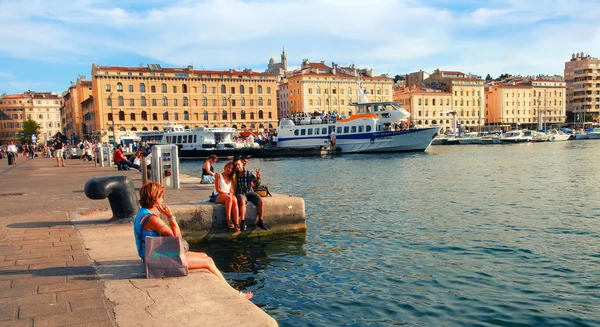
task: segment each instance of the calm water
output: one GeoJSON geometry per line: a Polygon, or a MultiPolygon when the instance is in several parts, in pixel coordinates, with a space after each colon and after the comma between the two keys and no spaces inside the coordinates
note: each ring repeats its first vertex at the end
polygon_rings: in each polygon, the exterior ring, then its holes
{"type": "MultiPolygon", "coordinates": [[[[210,254],[234,286],[255,292],[254,302],[277,320],[281,326],[556,326],[587,326],[600,325],[600,159],[600,141],[589,140],[554,143],[476,146],[436,146],[423,153],[376,155],[351,155],[321,158],[287,158],[250,161],[249,168],[261,168],[264,180],[272,191],[300,196],[305,198],[308,230],[305,235],[263,238],[259,240],[198,245],[199,249],[210,254]]],[[[181,171],[193,174],[200,173],[202,162],[184,162],[181,171]]],[[[223,161],[214,168],[221,172],[223,161]]]]}

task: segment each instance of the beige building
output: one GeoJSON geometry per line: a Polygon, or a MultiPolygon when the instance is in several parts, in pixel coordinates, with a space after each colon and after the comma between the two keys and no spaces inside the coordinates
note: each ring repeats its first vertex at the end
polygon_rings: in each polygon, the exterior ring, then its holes
{"type": "Polygon", "coordinates": [[[276,76],[271,74],[254,72],[250,70],[238,71],[233,70],[223,71],[195,70],[191,65],[186,68],[163,68],[155,63],[144,67],[100,66],[92,64],[93,115],[89,112],[83,122],[94,120],[93,126],[86,125],[86,130],[94,131],[101,141],[109,141],[113,139],[113,128],[116,139],[119,135],[137,131],[160,130],[169,122],[177,123],[187,128],[204,127],[231,127],[241,130],[261,131],[277,127],[276,76]]]}
{"type": "Polygon", "coordinates": [[[383,76],[375,76],[374,70],[358,69],[353,66],[347,67],[342,67],[334,63],[329,67],[323,61],[319,63],[313,63],[305,58],[300,69],[288,74],[287,81],[288,103],[286,107],[288,113],[297,113],[302,112],[306,113],[319,112],[336,112],[345,115],[355,109],[351,104],[358,101],[359,94],[358,89],[362,89],[369,101],[392,101],[392,91],[393,79],[383,76]]]}
{"type": "Polygon", "coordinates": [[[485,92],[485,116],[486,124],[500,126],[505,129],[526,128],[532,129],[558,127],[565,122],[565,84],[562,80],[535,78],[521,78],[510,82],[497,83],[488,87],[485,92]]]}
{"type": "Polygon", "coordinates": [[[51,139],[54,135],[62,130],[60,120],[60,109],[62,105],[62,98],[55,94],[48,92],[37,92],[29,91],[22,94],[3,95],[0,99],[0,143],[3,144],[13,141],[20,144],[20,133],[23,129],[25,120],[31,119],[37,122],[40,126],[40,132],[37,136],[37,142],[42,143],[51,139]]]}
{"type": "Polygon", "coordinates": [[[480,77],[455,71],[441,71],[437,69],[425,80],[425,84],[441,89],[451,94],[450,104],[450,108],[446,109],[456,114],[457,123],[462,130],[478,130],[485,124],[484,111],[484,81],[480,77]]]}
{"type": "Polygon", "coordinates": [[[285,81],[279,84],[277,92],[278,109],[278,118],[281,119],[282,117],[286,117],[290,114],[289,109],[289,101],[288,84],[286,79],[285,81]]]}
{"type": "Polygon", "coordinates": [[[564,76],[566,84],[566,109],[569,121],[584,122],[584,115],[587,117],[585,121],[590,122],[591,119],[595,124],[599,124],[600,102],[600,60],[583,53],[584,52],[573,54],[571,60],[565,63],[564,76]]]}
{"type": "Polygon", "coordinates": [[[31,119],[36,121],[40,126],[40,135],[37,135],[38,144],[53,139],[53,136],[60,132],[62,133],[61,114],[61,108],[63,104],[63,98],[56,94],[52,94],[48,92],[39,93],[33,93],[32,104],[32,111],[27,113],[27,119],[31,118],[31,119]]]}
{"type": "Polygon", "coordinates": [[[401,102],[404,109],[411,113],[410,123],[416,127],[423,128],[437,126],[442,127],[442,132],[449,130],[454,132],[454,114],[451,103],[452,99],[452,94],[443,90],[434,88],[423,84],[414,84],[409,87],[403,87],[395,89],[393,95],[393,101],[401,102]]]}
{"type": "Polygon", "coordinates": [[[92,82],[85,79],[85,77],[79,77],[75,83],[71,83],[71,85],[67,91],[63,93],[63,107],[61,108],[63,132],[69,138],[74,137],[83,138],[86,133],[84,123],[83,125],[82,103],[92,96],[92,82]]]}

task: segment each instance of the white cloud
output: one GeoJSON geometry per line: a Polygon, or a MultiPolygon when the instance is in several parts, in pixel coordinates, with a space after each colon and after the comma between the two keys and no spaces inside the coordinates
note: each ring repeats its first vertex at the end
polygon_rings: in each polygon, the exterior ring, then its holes
{"type": "Polygon", "coordinates": [[[388,67],[392,74],[436,67],[469,71],[483,75],[489,72],[495,75],[505,72],[526,74],[562,72],[563,65],[573,51],[583,51],[600,57],[600,30],[595,16],[600,10],[600,3],[586,0],[541,0],[537,1],[509,0],[481,1],[417,0],[323,0],[251,1],[231,0],[175,1],[157,0],[145,2],[145,7],[132,0],[110,1],[106,0],[56,1],[33,0],[28,2],[6,1],[0,2],[0,18],[4,22],[0,34],[0,54],[11,57],[68,63],[84,61],[118,65],[123,63],[116,62],[104,63],[103,59],[134,54],[172,65],[182,66],[192,62],[209,69],[266,66],[267,60],[284,45],[288,51],[288,63],[293,66],[308,57],[315,61],[354,63],[363,68],[368,63],[376,67],[388,67]]]}

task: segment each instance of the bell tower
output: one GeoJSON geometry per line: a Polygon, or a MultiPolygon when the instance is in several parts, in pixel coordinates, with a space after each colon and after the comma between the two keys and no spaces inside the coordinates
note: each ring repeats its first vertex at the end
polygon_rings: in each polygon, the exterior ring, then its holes
{"type": "Polygon", "coordinates": [[[282,69],[285,71],[287,71],[287,54],[285,52],[285,48],[283,47],[282,53],[281,55],[281,59],[282,69]]]}

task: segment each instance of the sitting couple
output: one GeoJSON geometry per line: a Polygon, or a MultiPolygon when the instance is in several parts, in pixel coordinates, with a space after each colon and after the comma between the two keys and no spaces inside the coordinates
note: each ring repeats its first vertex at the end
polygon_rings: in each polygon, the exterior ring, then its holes
{"type": "Polygon", "coordinates": [[[266,231],[267,229],[264,224],[264,201],[258,194],[253,191],[253,186],[260,185],[261,176],[260,169],[256,169],[256,175],[245,168],[248,161],[248,157],[237,158],[225,165],[223,173],[219,173],[215,174],[215,187],[218,194],[215,202],[225,204],[225,212],[228,229],[235,231],[245,230],[247,226],[245,222],[245,217],[247,209],[247,202],[249,201],[255,204],[257,208],[257,219],[256,226],[266,231]]]}

